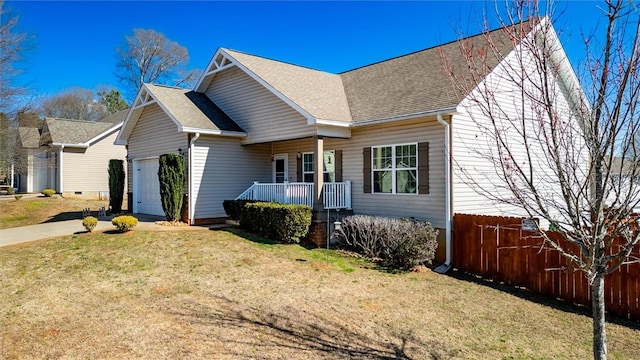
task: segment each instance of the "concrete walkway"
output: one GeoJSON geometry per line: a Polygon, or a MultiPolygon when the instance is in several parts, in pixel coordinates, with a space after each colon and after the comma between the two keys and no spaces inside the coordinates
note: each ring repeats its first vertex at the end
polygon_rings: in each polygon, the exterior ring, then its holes
{"type": "MultiPolygon", "coordinates": [[[[0,230],[0,247],[53,237],[69,235],[86,232],[82,224],[82,220],[79,219],[75,220],[70,220],[46,223],[21,227],[5,229],[0,230]]],[[[156,221],[164,219],[158,217],[136,214],[139,224],[133,229],[138,230],[165,231],[172,231],[181,230],[185,231],[202,230],[209,230],[209,226],[167,226],[156,224],[156,221]]],[[[98,232],[110,230],[115,230],[115,226],[112,225],[110,219],[104,218],[98,221],[98,224],[93,232],[98,232]]]]}

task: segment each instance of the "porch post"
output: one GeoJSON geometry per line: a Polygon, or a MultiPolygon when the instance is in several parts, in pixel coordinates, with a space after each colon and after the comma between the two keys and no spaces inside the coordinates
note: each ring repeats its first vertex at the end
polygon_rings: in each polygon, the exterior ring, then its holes
{"type": "Polygon", "coordinates": [[[323,185],[323,154],[324,150],[323,141],[323,137],[316,135],[314,138],[314,157],[315,155],[314,164],[314,203],[313,210],[318,211],[324,210],[322,195],[323,185]]]}

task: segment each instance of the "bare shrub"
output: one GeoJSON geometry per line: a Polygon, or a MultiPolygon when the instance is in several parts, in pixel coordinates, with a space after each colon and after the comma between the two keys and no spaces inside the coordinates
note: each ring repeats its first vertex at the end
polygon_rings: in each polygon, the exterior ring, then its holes
{"type": "Polygon", "coordinates": [[[386,266],[406,270],[411,268],[422,262],[430,264],[435,256],[435,251],[437,247],[437,238],[438,231],[434,229],[430,223],[423,221],[361,215],[354,215],[343,219],[340,228],[336,230],[336,237],[347,247],[361,254],[386,266]]]}

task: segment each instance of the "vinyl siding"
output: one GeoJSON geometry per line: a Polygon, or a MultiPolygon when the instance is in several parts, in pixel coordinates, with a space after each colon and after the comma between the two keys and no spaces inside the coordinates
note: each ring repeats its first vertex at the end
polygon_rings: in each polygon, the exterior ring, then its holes
{"type": "Polygon", "coordinates": [[[40,192],[46,188],[50,187],[47,182],[47,174],[49,162],[47,158],[47,154],[45,148],[40,148],[38,149],[25,149],[24,156],[21,156],[19,160],[22,162],[19,167],[23,173],[20,176],[19,192],[40,192]]]}
{"type": "Polygon", "coordinates": [[[260,143],[305,137],[313,135],[315,131],[314,127],[307,125],[307,120],[303,116],[265,88],[237,67],[233,67],[217,74],[205,92],[207,96],[241,127],[249,135],[243,140],[244,144],[260,143]]]}
{"type": "MultiPolygon", "coordinates": [[[[157,104],[153,104],[144,108],[128,140],[128,151],[129,159],[141,159],[151,157],[156,157],[163,154],[172,153],[176,153],[179,148],[184,149],[188,149],[189,144],[187,134],[178,132],[176,126],[172,121],[157,104]]],[[[133,176],[128,176],[127,182],[129,191],[133,191],[133,176]]],[[[129,164],[129,172],[132,166],[129,164]]]]}
{"type": "MultiPolygon", "coordinates": [[[[418,219],[430,221],[435,227],[445,228],[445,167],[444,144],[444,127],[438,123],[435,118],[423,118],[415,121],[352,129],[352,139],[324,138],[324,150],[343,150],[343,181],[352,181],[352,206],[355,213],[362,214],[396,217],[413,217],[418,219]],[[363,160],[362,149],[366,147],[419,142],[429,142],[429,194],[364,194],[363,189],[363,160]]],[[[274,143],[273,153],[288,153],[289,167],[289,181],[296,181],[296,158],[297,152],[313,152],[313,138],[308,138],[299,140],[274,143]]]]}
{"type": "MultiPolygon", "coordinates": [[[[498,158],[495,142],[482,128],[490,125],[489,119],[467,97],[458,108],[458,112],[452,119],[453,189],[453,212],[486,215],[526,216],[525,210],[509,205],[501,204],[488,198],[484,193],[503,198],[513,198],[512,193],[500,179],[503,175],[500,167],[495,167],[489,157],[498,158]]],[[[506,115],[501,129],[506,134],[514,133],[514,136],[506,136],[510,150],[515,156],[517,163],[528,167],[529,161],[526,157],[525,145],[522,139],[514,130],[521,126],[510,121],[523,118],[520,114],[533,111],[531,105],[521,105],[520,88],[505,72],[504,68],[500,65],[486,79],[487,86],[495,97],[500,110],[505,111],[506,115]]],[[[546,201],[562,203],[560,189],[556,181],[557,177],[553,174],[542,149],[544,144],[540,132],[540,123],[536,121],[528,121],[526,127],[529,136],[528,147],[532,155],[531,163],[534,169],[533,180],[537,185],[537,191],[541,193],[546,201]]],[[[561,118],[570,119],[570,107],[560,86],[556,82],[555,107],[561,118]]],[[[582,169],[586,166],[586,154],[580,152],[584,150],[578,136],[571,145],[577,156],[572,160],[579,164],[581,160],[585,160],[582,169]]],[[[508,62],[515,61],[515,50],[503,61],[508,62]]],[[[579,179],[581,170],[577,169],[575,177],[579,179]]],[[[531,68],[528,73],[536,74],[531,68]]],[[[579,131],[575,125],[574,131],[579,131]]],[[[476,89],[476,93],[482,90],[476,89]]]]}
{"type": "Polygon", "coordinates": [[[192,193],[194,197],[193,202],[195,211],[194,219],[226,217],[222,204],[224,200],[234,199],[252,185],[254,181],[271,182],[271,153],[269,144],[262,145],[242,146],[239,139],[220,137],[201,137],[195,142],[193,154],[193,167],[192,176],[194,177],[192,193]]]}
{"type": "Polygon", "coordinates": [[[113,144],[118,132],[114,131],[113,133],[100,139],[87,149],[67,148],[64,149],[63,162],[63,189],[65,193],[72,192],[90,192],[109,191],[108,178],[108,164],[110,159],[119,159],[125,161],[126,153],[126,147],[113,144]]]}

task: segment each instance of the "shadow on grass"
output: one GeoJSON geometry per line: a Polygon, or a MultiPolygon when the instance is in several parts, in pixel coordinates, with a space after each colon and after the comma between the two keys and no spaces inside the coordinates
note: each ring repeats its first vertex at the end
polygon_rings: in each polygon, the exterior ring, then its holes
{"type": "MultiPolygon", "coordinates": [[[[375,330],[370,334],[356,326],[347,319],[341,323],[310,312],[287,306],[277,313],[258,308],[244,306],[223,296],[215,296],[216,304],[212,306],[194,302],[181,304],[179,308],[170,311],[171,315],[184,322],[203,326],[208,334],[220,333],[220,338],[229,346],[225,346],[226,355],[242,357],[249,355],[253,358],[272,358],[273,353],[281,355],[283,351],[309,354],[318,357],[329,356],[333,358],[364,359],[413,359],[407,354],[407,350],[428,354],[426,358],[436,359],[448,357],[451,352],[444,348],[443,344],[436,342],[432,344],[413,338],[411,334],[390,337],[375,330]],[[262,354],[251,353],[255,348],[260,348],[262,354]]],[[[426,357],[422,353],[420,358],[426,357]]]]}
{"type": "MultiPolygon", "coordinates": [[[[446,275],[459,280],[470,282],[495,289],[502,292],[507,293],[525,300],[566,312],[592,317],[591,309],[586,306],[575,304],[559,299],[554,298],[541,294],[535,292],[525,288],[517,287],[488,279],[468,273],[460,271],[456,269],[451,269],[446,275]]],[[[640,321],[634,321],[607,314],[607,322],[613,323],[633,329],[640,330],[640,321]]]]}
{"type": "MultiPolygon", "coordinates": [[[[342,251],[343,249],[334,247],[331,249],[320,248],[315,244],[308,242],[302,242],[297,245],[307,250],[317,250],[331,252],[335,258],[351,259],[355,262],[362,261],[357,267],[365,269],[369,269],[391,274],[401,274],[409,272],[407,271],[398,269],[380,264],[380,263],[357,256],[351,251],[342,251]]],[[[226,228],[221,231],[225,231],[255,243],[267,245],[284,245],[272,239],[261,237],[238,228],[226,228]]],[[[304,259],[295,259],[299,261],[307,261],[304,259]]]]}
{"type": "MultiPolygon", "coordinates": [[[[266,245],[287,245],[278,242],[278,241],[271,239],[262,237],[248,232],[238,228],[227,228],[223,230],[225,231],[253,242],[266,245]]],[[[316,249],[318,248],[315,244],[303,242],[296,244],[308,250],[316,249]]]]}
{"type": "MultiPolygon", "coordinates": [[[[75,211],[73,212],[63,212],[55,215],[42,223],[48,223],[64,221],[71,220],[82,219],[82,211],[75,211]]],[[[93,214],[94,212],[92,212],[92,216],[98,216],[96,211],[95,215],[93,214]]]]}

